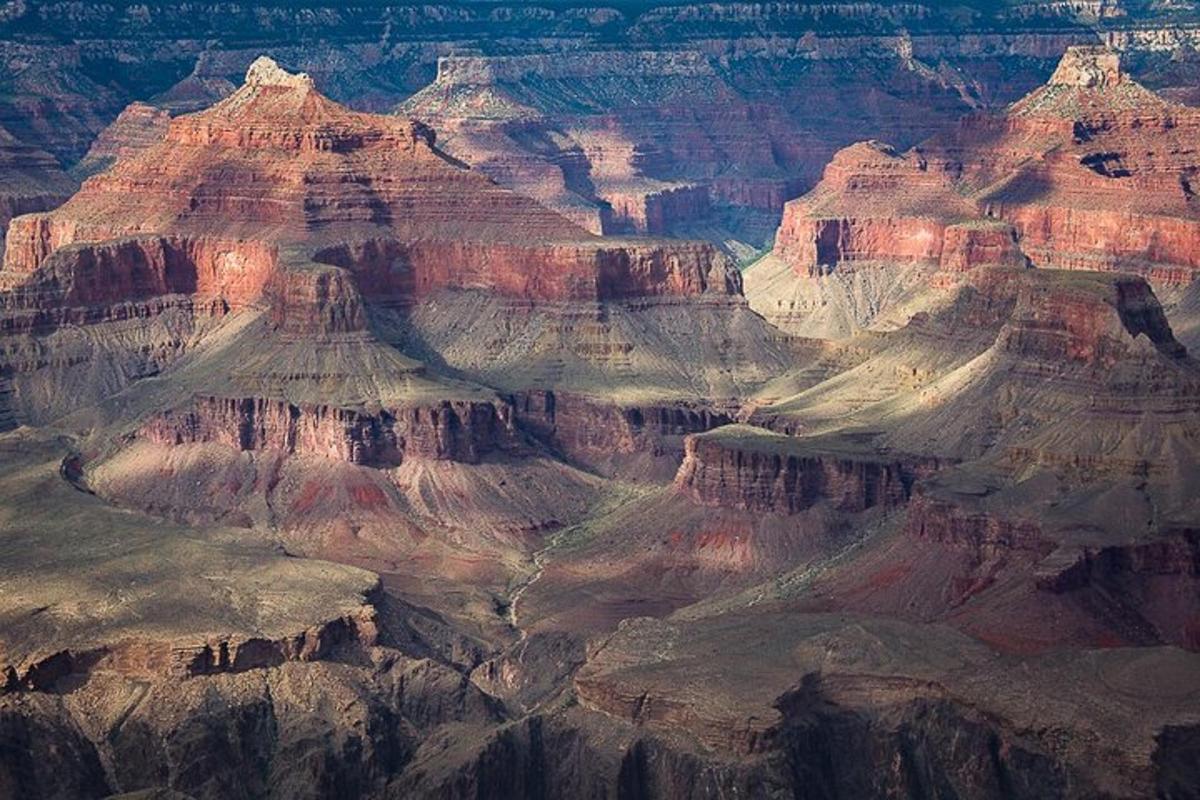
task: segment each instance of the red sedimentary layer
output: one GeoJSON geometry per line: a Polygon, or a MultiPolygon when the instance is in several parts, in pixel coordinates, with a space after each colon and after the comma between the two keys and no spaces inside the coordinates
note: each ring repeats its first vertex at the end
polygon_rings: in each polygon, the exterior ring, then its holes
{"type": "MultiPolygon", "coordinates": [[[[1038,582],[1039,588],[1056,593],[1068,592],[1130,576],[1183,576],[1195,579],[1200,578],[1200,532],[1190,530],[1167,535],[1161,539],[1134,544],[1082,549],[1075,560],[1068,565],[1042,575],[1038,582]]],[[[1200,645],[1199,640],[1191,646],[1200,645]]]]}
{"type": "Polygon", "coordinates": [[[337,267],[315,265],[311,268],[280,271],[273,274],[264,292],[268,301],[270,321],[276,329],[295,334],[312,333],[346,333],[366,330],[366,313],[358,290],[350,273],[337,267]]]}
{"type": "Polygon", "coordinates": [[[610,205],[612,210],[613,230],[625,228],[638,233],[665,234],[675,224],[705,217],[710,213],[710,195],[706,186],[682,186],[653,191],[624,191],[617,189],[598,191],[599,197],[610,205]]]}
{"type": "MultiPolygon", "coordinates": [[[[1011,570],[1022,572],[1028,589],[1059,595],[1099,591],[1098,607],[1110,610],[1098,620],[1104,628],[1120,630],[1132,624],[1139,634],[1193,649],[1200,647],[1200,627],[1195,623],[1200,613],[1200,596],[1196,591],[1200,577],[1200,537],[1194,529],[1170,529],[1140,540],[1108,545],[1072,545],[1061,541],[1061,535],[1046,526],[1045,520],[975,506],[972,498],[919,493],[908,507],[906,536],[965,554],[975,574],[958,579],[982,590],[1011,570]]],[[[1000,619],[992,627],[1002,629],[1018,620],[1000,619]]],[[[1052,602],[1047,598],[1033,603],[1052,602]]],[[[1012,602],[1011,590],[1005,597],[1012,602]]],[[[1091,608],[1090,600],[1081,607],[1091,608]]]]}
{"type": "Polygon", "coordinates": [[[474,289],[486,288],[513,297],[534,300],[615,300],[660,295],[739,294],[741,285],[737,272],[729,270],[708,244],[682,242],[666,245],[655,243],[574,243],[525,245],[505,242],[447,241],[398,241],[385,238],[344,243],[319,252],[315,258],[350,270],[364,294],[376,300],[403,302],[418,300],[443,288],[474,289]]]}
{"type": "Polygon", "coordinates": [[[1153,346],[1168,356],[1182,357],[1186,351],[1174,338],[1164,312],[1148,283],[1140,277],[1126,276],[1103,277],[1034,271],[1026,275],[1019,285],[1017,301],[1012,317],[1000,332],[997,345],[1003,350],[1020,356],[1032,368],[1041,362],[1060,364],[1074,362],[1109,367],[1123,359],[1135,357],[1136,338],[1144,334],[1153,346]]]}
{"type": "Polygon", "coordinates": [[[170,126],[170,115],[167,111],[142,102],[134,102],[125,108],[112,123],[99,134],[75,170],[90,174],[106,168],[118,159],[130,157],[162,140],[170,126]]]}
{"type": "Polygon", "coordinates": [[[684,460],[676,479],[676,486],[701,504],[749,511],[795,514],[826,499],[841,511],[858,512],[877,506],[896,506],[908,501],[914,480],[937,469],[937,459],[907,458],[824,452],[788,442],[787,437],[771,436],[772,446],[764,447],[756,443],[723,438],[719,433],[713,436],[692,436],[687,439],[684,460]]]}
{"type": "Polygon", "coordinates": [[[474,463],[491,451],[516,447],[520,441],[514,431],[510,406],[478,401],[444,401],[430,405],[380,410],[376,413],[321,405],[301,405],[261,398],[196,397],[190,408],[165,412],[143,425],[142,435],[152,441],[167,445],[203,442],[218,443],[243,451],[271,450],[300,455],[325,457],[370,466],[395,466],[408,457],[474,463]]]}
{"type": "Polygon", "coordinates": [[[219,298],[231,307],[243,307],[260,300],[264,287],[277,268],[277,249],[265,242],[201,237],[169,236],[134,236],[101,242],[72,245],[57,243],[48,217],[26,216],[12,224],[13,246],[9,249],[8,268],[1,275],[0,287],[53,294],[56,304],[67,306],[90,306],[141,300],[168,294],[190,294],[201,300],[219,298]]]}
{"type": "Polygon", "coordinates": [[[36,148],[23,143],[0,127],[0,248],[3,247],[6,231],[11,220],[20,215],[50,210],[65,201],[75,189],[76,183],[62,171],[52,156],[36,148]]]}
{"type": "MultiPolygon", "coordinates": [[[[272,298],[321,297],[329,301],[314,322],[337,329],[360,324],[347,289],[354,282],[367,300],[409,300],[443,288],[481,288],[531,300],[607,300],[649,295],[736,294],[741,288],[735,269],[710,245],[690,243],[615,243],[597,238],[567,220],[457,164],[436,150],[431,132],[417,122],[349,111],[318,94],[306,76],[287,74],[265,59],[251,67],[245,87],[207,111],[172,119],[163,140],[119,161],[113,168],[88,180],[80,191],[57,212],[17,219],[6,256],[3,285],[10,288],[38,280],[47,269],[66,290],[59,302],[81,304],[116,302],[172,291],[221,296],[232,306],[256,302],[270,283],[272,298]],[[347,268],[352,279],[325,270],[314,276],[272,278],[272,273],[309,269],[314,259],[347,268]]],[[[299,320],[294,308],[277,316],[299,320]]]]}
{"type": "Polygon", "coordinates": [[[1200,129],[1200,111],[1167,102],[1127,78],[1114,54],[1087,48],[1070,50],[1049,84],[1012,106],[1004,116],[976,115],[964,119],[954,132],[930,140],[902,155],[876,143],[857,144],[838,153],[814,192],[787,205],[775,252],[792,263],[798,274],[818,274],[864,261],[887,263],[929,262],[957,272],[979,263],[1014,263],[1027,257],[1039,267],[1137,272],[1165,284],[1188,283],[1200,267],[1200,222],[1190,181],[1200,166],[1191,143],[1200,129]],[[986,228],[960,224],[972,220],[998,225],[984,236],[986,228]],[[1007,243],[1001,222],[1012,226],[1016,244],[1007,243]]]}

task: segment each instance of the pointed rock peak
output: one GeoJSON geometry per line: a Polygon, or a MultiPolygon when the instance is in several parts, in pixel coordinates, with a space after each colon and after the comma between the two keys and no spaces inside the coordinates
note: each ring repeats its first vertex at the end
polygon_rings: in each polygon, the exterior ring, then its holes
{"type": "Polygon", "coordinates": [[[1093,46],[1070,47],[1064,55],[1050,81],[1051,86],[1071,86],[1089,89],[1103,88],[1117,86],[1125,82],[1127,78],[1122,68],[1120,54],[1105,47],[1093,46]]]}
{"type": "Polygon", "coordinates": [[[310,90],[315,87],[312,79],[307,73],[291,73],[283,69],[272,58],[265,56],[261,56],[250,65],[245,78],[245,85],[249,87],[274,87],[310,90]]]}
{"type": "Polygon", "coordinates": [[[1051,117],[1078,122],[1087,122],[1116,115],[1169,115],[1180,108],[1137,82],[1124,71],[1119,53],[1102,46],[1069,47],[1049,82],[1012,106],[1011,114],[1051,117]]]}

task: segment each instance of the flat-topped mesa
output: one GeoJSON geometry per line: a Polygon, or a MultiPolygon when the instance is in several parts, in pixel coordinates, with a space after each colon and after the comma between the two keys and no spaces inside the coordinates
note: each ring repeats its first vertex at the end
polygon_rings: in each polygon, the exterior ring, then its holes
{"type": "Polygon", "coordinates": [[[676,477],[676,487],[701,504],[745,511],[796,514],[824,500],[840,511],[859,512],[878,506],[891,507],[908,501],[914,481],[938,469],[938,460],[877,453],[853,443],[819,443],[773,433],[749,426],[735,425],[686,438],[685,459],[676,477]]]}

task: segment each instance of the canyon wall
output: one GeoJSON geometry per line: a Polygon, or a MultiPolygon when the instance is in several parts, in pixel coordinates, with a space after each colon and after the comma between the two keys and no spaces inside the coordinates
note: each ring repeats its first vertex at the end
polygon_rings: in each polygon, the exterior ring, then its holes
{"type": "Polygon", "coordinates": [[[624,458],[646,457],[663,462],[663,468],[654,472],[666,476],[674,474],[684,450],[684,436],[704,432],[732,422],[731,412],[697,403],[627,406],[565,392],[547,391],[518,392],[515,401],[515,418],[521,428],[573,462],[603,471],[609,471],[624,458]]]}
{"type": "Polygon", "coordinates": [[[915,480],[938,469],[937,459],[897,458],[863,452],[809,449],[806,442],[752,428],[723,429],[706,436],[691,436],[686,440],[685,458],[676,479],[676,487],[701,504],[748,511],[795,514],[827,499],[837,510],[856,513],[878,506],[891,507],[908,502],[915,480]]]}
{"type": "Polygon", "coordinates": [[[373,413],[334,407],[300,405],[262,398],[197,397],[190,408],[165,412],[143,426],[142,435],[151,441],[168,446],[213,441],[241,451],[273,450],[304,456],[315,456],[372,466],[396,466],[409,457],[475,463],[492,451],[516,448],[520,443],[513,427],[511,407],[485,402],[445,401],[426,407],[394,408],[373,413]]]}

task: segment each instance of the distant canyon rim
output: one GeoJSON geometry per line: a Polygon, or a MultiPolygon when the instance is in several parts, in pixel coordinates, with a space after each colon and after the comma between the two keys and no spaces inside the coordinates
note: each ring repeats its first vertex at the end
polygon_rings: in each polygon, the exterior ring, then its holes
{"type": "Polygon", "coordinates": [[[1200,131],[1200,5],[1186,0],[1070,0],[1066,2],[432,2],[73,3],[24,0],[0,5],[0,800],[279,798],[1200,798],[1200,131]]]}

